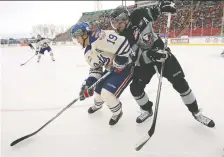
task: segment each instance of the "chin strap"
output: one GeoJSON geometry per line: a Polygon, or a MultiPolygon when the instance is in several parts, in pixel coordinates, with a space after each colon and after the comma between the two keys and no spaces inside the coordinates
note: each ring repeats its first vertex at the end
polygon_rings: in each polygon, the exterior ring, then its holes
{"type": "Polygon", "coordinates": [[[85,47],[85,42],[88,37],[90,34],[87,33],[87,37],[85,38],[83,38],[84,35],[82,35],[83,43],[82,47],[83,45],[83,48],[85,48],[84,45],[85,47]]]}
{"type": "Polygon", "coordinates": [[[83,46],[82,44],[83,48],[85,48],[85,42],[88,37],[84,38],[83,37],[82,35],[83,42],[83,46]]]}

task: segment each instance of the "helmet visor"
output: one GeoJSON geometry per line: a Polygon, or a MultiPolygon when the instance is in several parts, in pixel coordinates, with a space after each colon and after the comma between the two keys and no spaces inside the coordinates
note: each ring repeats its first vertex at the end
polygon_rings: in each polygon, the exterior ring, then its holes
{"type": "Polygon", "coordinates": [[[119,15],[115,17],[111,17],[110,19],[110,23],[113,29],[116,29],[120,26],[118,25],[128,19],[128,15],[124,13],[122,13],[120,14],[119,15]]]}
{"type": "Polygon", "coordinates": [[[112,27],[112,28],[116,30],[118,28],[119,22],[119,21],[113,18],[110,19],[110,23],[112,27]]]}
{"type": "Polygon", "coordinates": [[[126,22],[124,21],[126,20],[122,20],[110,19],[110,23],[113,29],[118,30],[116,29],[120,28],[121,24],[126,22]]]}
{"type": "Polygon", "coordinates": [[[78,38],[76,37],[80,36],[84,35],[83,31],[80,29],[76,30],[78,31],[72,33],[72,38],[78,38]]]}
{"type": "Polygon", "coordinates": [[[83,32],[79,32],[77,31],[73,33],[72,34],[72,39],[73,43],[78,44],[79,42],[80,44],[83,38],[83,32]]]}

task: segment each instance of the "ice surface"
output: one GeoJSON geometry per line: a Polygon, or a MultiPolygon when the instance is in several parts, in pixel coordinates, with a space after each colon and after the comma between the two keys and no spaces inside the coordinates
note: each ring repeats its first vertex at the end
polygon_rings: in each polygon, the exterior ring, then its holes
{"type": "MultiPolygon", "coordinates": [[[[55,46],[53,49],[56,61],[52,62],[50,56],[46,53],[41,59],[40,63],[37,63],[37,58],[35,58],[23,66],[19,65],[30,58],[34,53],[30,48],[2,48],[1,51],[1,108],[1,116],[2,134],[1,145],[3,157],[125,157],[224,157],[224,62],[224,58],[220,57],[223,47],[171,47],[173,52],[179,60],[185,72],[187,80],[198,100],[199,107],[203,108],[204,114],[214,119],[216,123],[216,129],[211,129],[206,127],[195,121],[183,103],[179,96],[172,88],[168,81],[164,79],[162,90],[157,123],[155,133],[141,151],[135,152],[135,145],[147,131],[150,127],[152,121],[148,121],[138,126],[135,121],[139,109],[131,95],[128,87],[121,97],[124,114],[122,118],[116,126],[110,127],[108,123],[111,116],[110,112],[106,105],[98,112],[92,115],[87,115],[87,110],[93,102],[92,97],[91,99],[76,103],[59,117],[36,135],[20,143],[13,147],[9,147],[11,142],[20,137],[35,131],[44,124],[75,98],[76,98],[83,80],[88,74],[88,67],[84,61],[82,49],[74,46],[55,46]]],[[[158,80],[156,74],[146,89],[151,100],[155,103],[158,80]]]]}

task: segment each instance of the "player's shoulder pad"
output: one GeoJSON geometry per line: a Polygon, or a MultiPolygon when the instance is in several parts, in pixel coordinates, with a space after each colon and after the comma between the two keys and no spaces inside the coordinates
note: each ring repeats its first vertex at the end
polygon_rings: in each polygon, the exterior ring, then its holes
{"type": "Polygon", "coordinates": [[[100,30],[100,32],[99,30],[97,34],[96,34],[99,40],[103,40],[106,36],[106,34],[105,30],[100,30]]]}
{"type": "Polygon", "coordinates": [[[120,36],[115,30],[105,30],[107,36],[111,35],[110,34],[121,37],[122,38],[124,36],[120,36]]]}
{"type": "Polygon", "coordinates": [[[98,32],[97,37],[98,40],[102,40],[106,38],[109,34],[118,34],[113,30],[100,30],[102,31],[98,32]]]}

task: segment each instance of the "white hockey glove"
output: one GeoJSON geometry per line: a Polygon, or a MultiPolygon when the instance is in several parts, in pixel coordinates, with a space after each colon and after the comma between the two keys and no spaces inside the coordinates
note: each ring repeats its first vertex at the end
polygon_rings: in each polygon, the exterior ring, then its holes
{"type": "Polygon", "coordinates": [[[116,56],[113,61],[112,66],[113,71],[118,73],[122,71],[129,63],[129,58],[124,56],[116,56]]]}
{"type": "Polygon", "coordinates": [[[147,52],[147,57],[154,62],[163,62],[169,57],[170,49],[168,48],[165,50],[163,50],[156,48],[154,49],[153,49],[147,52]]]}

